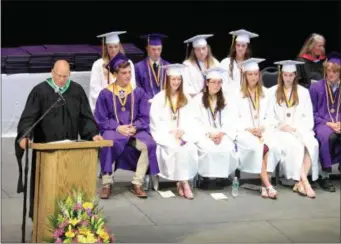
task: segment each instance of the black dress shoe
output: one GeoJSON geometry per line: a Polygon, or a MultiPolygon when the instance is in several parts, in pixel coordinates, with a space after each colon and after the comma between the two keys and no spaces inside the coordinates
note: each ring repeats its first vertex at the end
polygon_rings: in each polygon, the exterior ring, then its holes
{"type": "Polygon", "coordinates": [[[320,179],[319,181],[320,187],[326,191],[331,192],[335,192],[336,190],[333,184],[330,180],[331,179],[324,178],[326,179],[320,179]]]}

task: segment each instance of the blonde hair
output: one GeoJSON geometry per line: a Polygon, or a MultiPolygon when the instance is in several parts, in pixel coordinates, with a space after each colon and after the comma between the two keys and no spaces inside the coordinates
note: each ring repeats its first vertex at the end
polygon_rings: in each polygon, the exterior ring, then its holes
{"type": "MultiPolygon", "coordinates": [[[[304,43],[304,44],[299,53],[298,57],[302,56],[303,55],[311,52],[313,48],[316,44],[317,42],[321,41],[326,42],[325,37],[319,34],[313,33],[308,37],[304,43]]],[[[325,50],[323,48],[323,55],[325,54],[325,50]]]]}
{"type": "MultiPolygon", "coordinates": [[[[249,71],[243,72],[242,76],[243,78],[243,79],[241,87],[242,96],[245,98],[245,97],[249,97],[249,92],[248,90],[249,86],[247,81],[246,74],[249,71]]],[[[263,83],[260,70],[259,72],[258,70],[259,74],[259,79],[257,83],[257,87],[256,88],[258,93],[260,97],[264,97],[263,87],[263,83]]]]}
{"type": "MultiPolygon", "coordinates": [[[[208,52],[207,55],[206,60],[205,60],[208,66],[207,69],[214,67],[215,65],[214,59],[215,59],[212,53],[211,48],[207,43],[208,52]]],[[[196,64],[196,60],[197,60],[195,55],[194,48],[192,48],[190,55],[188,59],[191,63],[196,64]]]]}
{"type": "MultiPolygon", "coordinates": [[[[109,62],[110,60],[110,57],[107,49],[109,44],[104,44],[104,42],[103,40],[102,47],[102,56],[104,68],[109,62]]],[[[125,54],[125,52],[122,44],[120,42],[119,44],[119,52],[122,52],[120,53],[125,54]]]]}

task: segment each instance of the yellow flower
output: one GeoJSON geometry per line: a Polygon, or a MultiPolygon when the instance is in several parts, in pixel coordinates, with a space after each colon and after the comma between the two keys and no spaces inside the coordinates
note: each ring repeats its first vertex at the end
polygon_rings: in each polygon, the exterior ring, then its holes
{"type": "Polygon", "coordinates": [[[72,239],[68,238],[64,240],[63,243],[71,243],[72,241],[72,239]]]}
{"type": "Polygon", "coordinates": [[[86,237],[83,235],[78,235],[77,237],[77,241],[80,243],[96,243],[97,241],[97,239],[93,236],[95,235],[89,232],[87,236],[86,237]]]}
{"type": "Polygon", "coordinates": [[[88,228],[85,227],[81,227],[78,229],[80,234],[83,235],[87,235],[91,232],[90,231],[88,228]]]}
{"type": "Polygon", "coordinates": [[[82,203],[84,204],[82,205],[84,209],[93,209],[93,203],[89,202],[84,202],[86,203],[82,203]]]}
{"type": "Polygon", "coordinates": [[[68,230],[65,234],[65,236],[69,238],[73,238],[75,235],[76,234],[72,231],[71,226],[70,224],[68,230]]]}
{"type": "Polygon", "coordinates": [[[109,240],[110,237],[108,233],[106,232],[101,228],[102,229],[98,229],[96,233],[97,234],[105,241],[109,240]]]}
{"type": "Polygon", "coordinates": [[[75,218],[72,219],[68,222],[74,226],[79,222],[79,220],[75,218]]]}

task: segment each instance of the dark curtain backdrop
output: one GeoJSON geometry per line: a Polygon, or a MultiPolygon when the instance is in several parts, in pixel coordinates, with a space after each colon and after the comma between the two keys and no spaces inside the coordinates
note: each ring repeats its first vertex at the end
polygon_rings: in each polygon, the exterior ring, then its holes
{"type": "Polygon", "coordinates": [[[290,59],[295,58],[308,35],[313,32],[320,33],[327,38],[327,52],[334,50],[341,51],[341,5],[340,1],[302,2],[293,1],[281,2],[275,1],[259,2],[251,1],[225,2],[221,1],[217,2],[169,2],[163,1],[159,2],[129,1],[122,2],[108,1],[103,2],[95,1],[73,1],[47,2],[42,1],[32,2],[7,1],[2,3],[2,47],[9,47],[23,45],[56,44],[76,44],[81,43],[100,44],[100,40],[95,37],[103,33],[118,30],[124,30],[128,33],[121,36],[122,42],[132,42],[143,50],[145,43],[138,38],[140,34],[155,32],[167,34],[169,38],[164,42],[164,58],[172,62],[182,62],[185,57],[185,50],[184,40],[198,34],[214,34],[215,36],[209,39],[214,55],[220,60],[227,55],[232,38],[228,33],[232,30],[243,28],[258,33],[259,37],[252,40],[253,56],[268,59],[264,64],[268,65],[277,60],[290,59]]]}

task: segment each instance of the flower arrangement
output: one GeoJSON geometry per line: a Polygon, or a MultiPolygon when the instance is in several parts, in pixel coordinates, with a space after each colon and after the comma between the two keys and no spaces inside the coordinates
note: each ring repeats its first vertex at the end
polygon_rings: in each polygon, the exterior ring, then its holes
{"type": "Polygon", "coordinates": [[[102,214],[102,210],[98,208],[98,200],[95,199],[88,201],[82,192],[73,190],[72,195],[67,197],[64,201],[58,201],[57,206],[57,210],[55,214],[49,217],[50,229],[52,233],[52,238],[48,238],[48,242],[61,243],[114,243],[114,236],[110,235],[105,225],[106,221],[102,214]]]}

